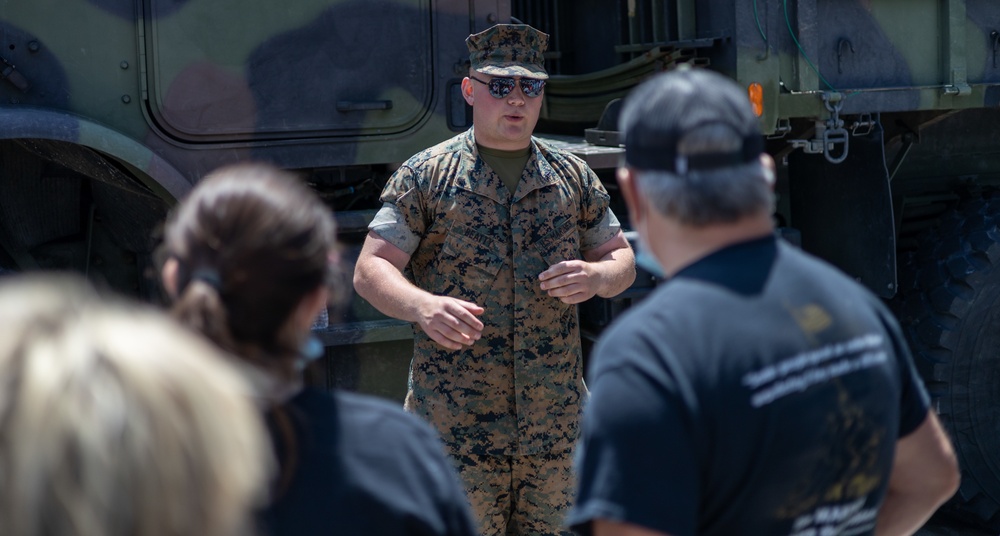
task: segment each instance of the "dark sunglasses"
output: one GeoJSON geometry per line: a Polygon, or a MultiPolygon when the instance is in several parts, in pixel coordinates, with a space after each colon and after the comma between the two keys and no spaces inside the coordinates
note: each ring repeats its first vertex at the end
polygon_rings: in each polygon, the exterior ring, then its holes
{"type": "Polygon", "coordinates": [[[513,78],[505,77],[497,77],[493,78],[488,82],[483,81],[471,75],[470,78],[487,86],[491,95],[495,98],[500,99],[505,97],[513,91],[516,82],[520,83],[520,86],[525,96],[534,98],[540,95],[545,85],[545,80],[526,78],[522,78],[518,81],[513,78]]]}

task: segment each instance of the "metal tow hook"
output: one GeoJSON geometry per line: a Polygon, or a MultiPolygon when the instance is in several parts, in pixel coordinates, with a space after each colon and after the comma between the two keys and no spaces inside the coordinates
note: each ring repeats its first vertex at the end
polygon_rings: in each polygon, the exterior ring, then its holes
{"type": "Polygon", "coordinates": [[[838,93],[826,92],[822,96],[826,109],[831,112],[831,117],[826,120],[822,135],[823,153],[828,162],[835,164],[843,162],[848,157],[849,143],[849,133],[844,127],[844,121],[838,116],[843,105],[842,96],[838,93]],[[840,155],[834,156],[834,149],[837,144],[843,145],[840,155]]]}

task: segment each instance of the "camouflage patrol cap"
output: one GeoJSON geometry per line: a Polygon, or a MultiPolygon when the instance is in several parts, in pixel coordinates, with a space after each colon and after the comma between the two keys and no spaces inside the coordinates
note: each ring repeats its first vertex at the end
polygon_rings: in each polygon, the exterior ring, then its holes
{"type": "Polygon", "coordinates": [[[498,24],[482,32],[471,35],[466,39],[472,69],[483,74],[498,76],[519,76],[538,79],[547,79],[548,75],[545,70],[543,54],[547,47],[549,36],[530,26],[522,24],[498,24]]]}

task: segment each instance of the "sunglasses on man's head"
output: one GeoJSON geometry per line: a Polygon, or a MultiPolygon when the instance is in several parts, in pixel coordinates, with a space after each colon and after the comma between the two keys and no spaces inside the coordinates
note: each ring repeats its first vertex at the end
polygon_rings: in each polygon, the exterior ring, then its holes
{"type": "Polygon", "coordinates": [[[513,78],[505,77],[497,77],[493,78],[488,82],[481,80],[471,75],[470,78],[487,86],[491,95],[495,98],[499,99],[505,97],[513,91],[516,82],[520,83],[520,86],[524,94],[528,97],[538,97],[541,93],[545,84],[545,80],[526,78],[522,78],[518,82],[513,78]]]}

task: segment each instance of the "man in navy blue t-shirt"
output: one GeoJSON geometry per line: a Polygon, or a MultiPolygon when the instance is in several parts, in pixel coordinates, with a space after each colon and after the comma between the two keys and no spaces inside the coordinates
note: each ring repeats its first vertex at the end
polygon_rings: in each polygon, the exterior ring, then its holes
{"type": "Polygon", "coordinates": [[[569,525],[585,535],[797,535],[911,534],[957,489],[958,473],[952,446],[932,411],[896,321],[876,297],[837,270],[775,238],[772,221],[774,163],[764,152],[758,122],[744,93],[726,77],[707,71],[687,70],[659,75],[636,89],[628,98],[619,121],[626,145],[626,163],[617,176],[642,245],[637,262],[669,279],[610,328],[595,350],[590,379],[592,398],[586,410],[578,456],[579,488],[569,525]]]}

